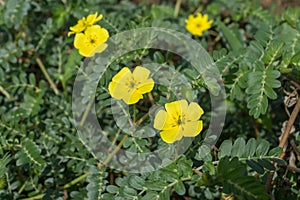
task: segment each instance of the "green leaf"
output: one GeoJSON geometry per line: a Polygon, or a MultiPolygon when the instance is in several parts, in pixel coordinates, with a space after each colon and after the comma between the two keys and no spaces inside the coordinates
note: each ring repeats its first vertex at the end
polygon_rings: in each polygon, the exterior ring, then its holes
{"type": "Polygon", "coordinates": [[[28,139],[25,139],[21,144],[21,150],[16,154],[17,162],[17,166],[26,165],[24,164],[30,163],[37,166],[37,167],[41,168],[45,165],[45,161],[44,160],[41,156],[41,151],[37,144],[28,139]]]}
{"type": "Polygon", "coordinates": [[[265,186],[260,184],[260,183],[256,178],[251,176],[246,176],[248,177],[239,177],[235,179],[228,179],[224,180],[223,187],[224,185],[224,192],[228,194],[233,193],[237,197],[241,199],[254,200],[267,200],[270,198],[268,194],[263,190],[265,190],[265,186]]]}
{"type": "Polygon", "coordinates": [[[267,155],[270,145],[269,142],[268,142],[265,140],[261,140],[258,145],[257,148],[256,152],[256,156],[262,156],[267,155]]]}
{"type": "Polygon", "coordinates": [[[124,191],[120,192],[124,194],[124,197],[129,198],[131,198],[137,196],[137,191],[132,188],[131,188],[127,186],[126,185],[123,189],[123,190],[124,191]]]}
{"type": "MultiPolygon", "coordinates": [[[[98,200],[102,199],[102,194],[104,190],[106,182],[107,182],[105,179],[107,175],[104,170],[106,169],[104,168],[100,170],[98,167],[92,166],[91,165],[90,174],[87,178],[88,186],[87,184],[86,188],[88,192],[88,196],[87,194],[89,200],[98,200]]],[[[111,192],[112,191],[114,191],[117,189],[115,188],[110,187],[111,192]]]]}
{"type": "Polygon", "coordinates": [[[234,159],[229,160],[229,156],[228,158],[227,156],[221,159],[220,158],[219,164],[217,170],[218,174],[222,176],[225,179],[231,178],[232,179],[243,176],[245,176],[247,173],[245,164],[239,161],[237,157],[232,158],[234,159]]]}
{"type": "Polygon", "coordinates": [[[257,143],[255,139],[253,138],[251,138],[247,143],[245,147],[244,156],[242,157],[250,157],[254,156],[256,151],[257,145],[257,143]]]}
{"type": "Polygon", "coordinates": [[[264,172],[264,169],[263,168],[260,164],[255,161],[249,160],[246,161],[249,166],[257,172],[261,174],[265,173],[264,172]]]}
{"type": "Polygon", "coordinates": [[[219,159],[220,159],[226,156],[231,156],[232,145],[232,141],[230,140],[224,140],[219,149],[218,155],[219,159]]]}
{"type": "Polygon", "coordinates": [[[268,154],[270,156],[279,156],[283,153],[283,149],[280,147],[276,147],[272,149],[271,149],[268,154]]]}
{"type": "Polygon", "coordinates": [[[180,195],[184,195],[186,192],[185,186],[184,185],[182,181],[178,181],[180,182],[177,182],[174,186],[175,191],[180,195]]]}
{"type": "Polygon", "coordinates": [[[164,181],[160,180],[150,180],[145,182],[145,187],[150,190],[156,191],[160,191],[164,189],[164,188],[167,184],[164,181]]]}
{"type": "Polygon", "coordinates": [[[230,46],[233,51],[237,51],[243,48],[243,47],[242,43],[238,40],[237,34],[236,36],[235,33],[221,22],[222,21],[218,21],[217,23],[219,26],[219,27],[225,38],[228,42],[230,46]]]}
{"type": "Polygon", "coordinates": [[[158,193],[152,191],[149,191],[149,193],[148,191],[144,197],[142,197],[142,200],[159,200],[160,199],[158,193]]]}
{"type": "Polygon", "coordinates": [[[245,141],[244,139],[240,137],[241,138],[236,139],[232,148],[231,155],[233,157],[241,157],[244,153],[245,145],[245,141]]]}
{"type": "Polygon", "coordinates": [[[115,194],[119,193],[119,187],[118,187],[114,185],[108,185],[106,188],[106,190],[110,193],[115,194]]]}
{"type": "Polygon", "coordinates": [[[21,2],[17,0],[11,0],[4,4],[6,8],[5,10],[4,17],[3,15],[6,25],[10,28],[14,26],[14,28],[18,29],[23,22],[24,19],[27,15],[30,8],[30,1],[28,0],[21,1],[21,2]]]}
{"type": "Polygon", "coordinates": [[[130,176],[128,180],[128,181],[130,185],[131,186],[136,189],[138,190],[142,190],[144,186],[145,182],[146,181],[142,178],[138,176],[132,175],[134,176],[130,176]]]}
{"type": "Polygon", "coordinates": [[[269,162],[268,160],[264,159],[259,159],[258,162],[261,166],[269,170],[275,170],[276,169],[274,165],[269,162]]]}
{"type": "Polygon", "coordinates": [[[10,162],[11,158],[10,160],[10,156],[9,154],[5,154],[0,160],[0,177],[1,179],[8,170],[9,169],[5,166],[10,162]]]}

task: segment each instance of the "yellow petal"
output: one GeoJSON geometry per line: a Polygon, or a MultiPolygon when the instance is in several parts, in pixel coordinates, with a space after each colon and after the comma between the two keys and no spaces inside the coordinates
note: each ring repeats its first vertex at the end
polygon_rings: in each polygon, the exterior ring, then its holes
{"type": "Polygon", "coordinates": [[[75,35],[74,42],[74,47],[78,49],[85,46],[85,42],[86,38],[84,34],[83,33],[79,33],[75,35]]]}
{"type": "Polygon", "coordinates": [[[123,94],[123,93],[118,92],[117,93],[115,89],[117,84],[119,83],[117,83],[112,81],[112,82],[109,83],[108,89],[111,96],[116,99],[120,100],[122,98],[123,94]]]}
{"type": "Polygon", "coordinates": [[[75,32],[71,31],[69,31],[67,35],[69,37],[73,34],[75,34],[75,32]]]}
{"type": "Polygon", "coordinates": [[[137,86],[138,91],[142,94],[148,93],[148,92],[152,91],[152,90],[154,86],[154,82],[152,78],[150,79],[148,79],[144,81],[140,84],[137,86]]]}
{"type": "Polygon", "coordinates": [[[97,46],[92,49],[91,50],[85,57],[91,57],[95,55],[96,53],[100,53],[106,49],[108,45],[105,43],[103,43],[97,46]]]}
{"type": "Polygon", "coordinates": [[[188,137],[194,137],[198,135],[201,131],[203,127],[203,123],[201,119],[200,121],[196,121],[188,122],[183,125],[182,126],[182,132],[183,136],[188,137]]]}
{"type": "Polygon", "coordinates": [[[101,20],[103,16],[101,15],[100,14],[97,18],[98,13],[97,12],[94,14],[87,15],[89,16],[86,18],[86,22],[88,25],[92,25],[101,20]]]}
{"type": "Polygon", "coordinates": [[[96,41],[94,42],[98,45],[102,43],[106,42],[109,37],[109,35],[108,31],[104,28],[102,28],[98,25],[92,25],[94,26],[90,26],[86,28],[85,32],[84,32],[87,37],[91,37],[96,41]]]}
{"type": "Polygon", "coordinates": [[[124,96],[128,94],[128,89],[123,83],[119,83],[112,81],[111,83],[110,81],[109,87],[109,91],[112,97],[119,100],[124,98],[124,96]]]}
{"type": "Polygon", "coordinates": [[[179,137],[181,140],[181,137],[176,135],[179,133],[179,127],[175,127],[175,128],[169,130],[161,131],[160,134],[161,137],[164,142],[169,143],[174,143],[179,137]]]}
{"type": "Polygon", "coordinates": [[[100,21],[103,17],[103,15],[101,14],[95,19],[95,23],[96,22],[100,21]]]}
{"type": "Polygon", "coordinates": [[[159,110],[154,119],[154,125],[153,125],[155,129],[162,130],[164,126],[166,121],[167,115],[166,111],[162,110],[159,110]]]}
{"type": "Polygon", "coordinates": [[[90,45],[86,45],[86,46],[79,47],[78,50],[79,48],[79,52],[82,56],[86,57],[90,57],[94,55],[95,54],[93,50],[94,50],[94,47],[90,45]]]}
{"type": "Polygon", "coordinates": [[[147,80],[150,74],[150,71],[146,68],[139,66],[138,66],[134,69],[133,74],[134,80],[137,82],[141,82],[141,83],[147,80]]]}
{"type": "Polygon", "coordinates": [[[123,67],[112,79],[112,81],[116,82],[120,82],[123,78],[131,76],[131,72],[129,68],[127,67],[123,67]]]}
{"type": "Polygon", "coordinates": [[[92,25],[94,22],[96,18],[97,14],[97,11],[95,14],[91,14],[86,17],[86,22],[88,25],[92,25]]]}
{"type": "Polygon", "coordinates": [[[179,121],[174,120],[174,118],[166,112],[164,110],[160,110],[155,117],[154,122],[154,128],[158,129],[159,130],[168,130],[176,128],[174,127],[179,127],[178,122],[179,121]]]}
{"type": "Polygon", "coordinates": [[[123,95],[124,94],[122,98],[126,104],[134,104],[138,102],[139,100],[143,98],[142,94],[141,94],[136,90],[130,90],[132,91],[127,92],[129,91],[123,91],[123,95]]]}
{"type": "Polygon", "coordinates": [[[84,30],[86,27],[82,19],[80,20],[78,20],[76,25],[71,27],[70,26],[70,30],[76,33],[80,33],[80,32],[84,31],[84,30]]]}
{"type": "Polygon", "coordinates": [[[191,102],[189,106],[188,107],[188,108],[185,113],[187,119],[185,120],[192,121],[196,121],[201,117],[204,112],[202,108],[196,103],[195,102],[191,102]]]}
{"type": "Polygon", "coordinates": [[[183,112],[183,110],[187,110],[188,106],[188,102],[185,100],[178,100],[180,101],[175,101],[170,103],[166,103],[165,106],[167,113],[173,117],[177,119],[179,117],[177,116],[182,116],[183,112]]]}

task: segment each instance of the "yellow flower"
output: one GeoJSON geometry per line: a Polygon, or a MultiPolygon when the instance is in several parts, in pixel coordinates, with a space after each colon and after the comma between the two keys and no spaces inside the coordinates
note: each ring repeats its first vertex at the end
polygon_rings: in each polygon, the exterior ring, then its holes
{"type": "Polygon", "coordinates": [[[143,99],[143,94],[150,92],[153,88],[154,86],[154,82],[152,78],[149,78],[150,72],[149,70],[143,67],[139,66],[137,66],[132,73],[129,68],[125,67],[120,70],[112,79],[112,80],[109,84],[109,91],[112,97],[116,99],[121,100],[121,99],[127,104],[133,104],[137,103],[140,99],[143,99]]]}
{"type": "Polygon", "coordinates": [[[95,25],[87,27],[84,33],[79,33],[75,35],[74,43],[74,47],[78,49],[80,54],[86,57],[89,57],[94,56],[95,53],[99,53],[103,51],[104,51],[107,46],[106,42],[109,37],[109,33],[106,29],[102,28],[98,25],[95,25]]]}
{"type": "Polygon", "coordinates": [[[199,13],[195,16],[193,15],[189,15],[188,19],[184,22],[186,22],[186,29],[192,34],[198,36],[202,36],[202,33],[207,30],[211,28],[211,25],[213,21],[208,21],[208,17],[205,13],[205,15],[203,15],[199,13]]]}
{"type": "Polygon", "coordinates": [[[188,102],[185,100],[180,100],[169,103],[166,103],[165,106],[166,111],[161,109],[156,115],[154,119],[154,128],[160,130],[161,130],[160,135],[163,141],[167,143],[172,143],[178,140],[181,140],[183,136],[186,137],[194,137],[198,135],[201,131],[203,127],[203,122],[199,119],[204,112],[202,108],[196,103],[192,101],[188,106],[188,102]]]}
{"type": "Polygon", "coordinates": [[[73,34],[81,33],[86,30],[86,28],[93,25],[97,22],[101,20],[103,16],[102,15],[96,16],[98,15],[97,11],[95,14],[91,14],[86,17],[81,18],[83,19],[78,20],[77,24],[74,26],[70,27],[70,32],[68,32],[68,36],[72,35],[73,34]]]}

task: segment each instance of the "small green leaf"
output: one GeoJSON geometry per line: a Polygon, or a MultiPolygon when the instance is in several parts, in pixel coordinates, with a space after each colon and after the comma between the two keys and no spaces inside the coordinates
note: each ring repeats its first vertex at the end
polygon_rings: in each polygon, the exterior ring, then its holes
{"type": "Polygon", "coordinates": [[[283,149],[280,147],[276,147],[272,149],[271,149],[268,154],[270,156],[278,156],[282,154],[283,153],[283,149]]]}
{"type": "Polygon", "coordinates": [[[129,181],[130,186],[132,186],[134,188],[138,190],[142,190],[145,183],[145,180],[142,178],[138,176],[132,175],[134,176],[130,176],[128,181],[129,181]]]}
{"type": "Polygon", "coordinates": [[[224,35],[225,38],[228,42],[233,51],[237,51],[243,48],[243,46],[241,42],[239,40],[237,36],[231,29],[227,28],[227,26],[225,26],[225,24],[220,21],[217,22],[219,26],[221,31],[224,35]]]}
{"type": "Polygon", "coordinates": [[[238,156],[236,157],[241,157],[244,153],[245,145],[245,141],[244,139],[240,137],[241,138],[238,138],[236,139],[232,148],[231,155],[233,157],[238,156]]]}
{"type": "Polygon", "coordinates": [[[268,142],[265,140],[261,140],[258,145],[257,148],[256,152],[256,156],[263,156],[267,154],[270,146],[269,142],[268,142]]]}
{"type": "Polygon", "coordinates": [[[256,150],[257,146],[257,142],[256,141],[254,138],[252,138],[247,142],[244,153],[244,157],[251,157],[255,155],[256,150]]]}
{"type": "Polygon", "coordinates": [[[269,162],[268,160],[264,159],[259,159],[258,162],[261,166],[269,170],[275,170],[276,169],[274,165],[269,162]]]}
{"type": "Polygon", "coordinates": [[[110,193],[115,194],[119,193],[119,188],[117,186],[113,185],[108,185],[106,188],[106,190],[110,193]]]}
{"type": "Polygon", "coordinates": [[[180,195],[184,195],[186,192],[185,186],[184,185],[182,181],[178,181],[180,182],[177,182],[174,186],[175,191],[180,195]]]}
{"type": "Polygon", "coordinates": [[[219,159],[220,159],[226,156],[231,156],[232,145],[232,141],[230,140],[225,140],[221,145],[219,149],[218,155],[219,159]]]}
{"type": "Polygon", "coordinates": [[[249,160],[246,161],[246,162],[252,169],[261,174],[265,173],[264,172],[264,169],[263,168],[260,164],[255,161],[249,160]]]}

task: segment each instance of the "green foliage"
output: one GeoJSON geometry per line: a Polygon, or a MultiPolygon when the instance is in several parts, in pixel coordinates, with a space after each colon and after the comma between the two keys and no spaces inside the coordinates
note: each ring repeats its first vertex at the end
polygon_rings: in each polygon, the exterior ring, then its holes
{"type": "Polygon", "coordinates": [[[256,140],[252,138],[246,143],[243,138],[239,138],[233,143],[229,140],[225,140],[220,146],[218,154],[219,159],[226,157],[233,157],[231,158],[237,157],[239,161],[244,161],[254,170],[261,174],[264,174],[265,170],[275,170],[275,166],[270,162],[274,161],[282,164],[286,163],[277,157],[282,153],[282,149],[278,147],[270,150],[270,143],[265,140],[256,140]]]}
{"type": "Polygon", "coordinates": [[[253,200],[258,199],[260,200],[269,199],[269,195],[265,194],[265,189],[262,185],[255,177],[246,175],[246,165],[238,161],[238,158],[234,158],[230,161],[228,157],[224,157],[219,161],[218,170],[218,174],[221,178],[223,187],[224,187],[224,192],[228,194],[233,193],[238,197],[244,199],[249,200],[253,200]]]}
{"type": "Polygon", "coordinates": [[[30,140],[24,140],[21,144],[21,151],[18,152],[15,157],[16,157],[17,161],[16,165],[19,166],[21,166],[29,163],[34,165],[39,168],[43,168],[43,167],[45,164],[45,162],[41,156],[41,151],[35,143],[30,140]]]}
{"type": "MultiPolygon", "coordinates": [[[[232,199],[300,199],[299,174],[294,172],[300,169],[299,160],[299,113],[293,124],[295,131],[291,133],[284,148],[279,148],[279,138],[284,130],[284,122],[288,121],[299,97],[300,63],[300,4],[294,0],[292,5],[285,1],[268,5],[268,1],[254,1],[237,0],[195,1],[144,1],[90,0],[76,1],[0,0],[0,187],[0,199],[116,199],[157,200],[180,199],[228,199],[232,194],[232,199]],[[109,31],[110,36],[127,30],[148,27],[157,27],[180,32],[202,45],[216,62],[212,65],[193,68],[189,62],[173,52],[146,48],[129,52],[113,60],[111,64],[103,67],[98,66],[109,61],[104,52],[102,57],[84,59],[73,46],[73,36],[67,37],[68,30],[82,17],[96,12],[103,15],[100,25],[109,31]],[[135,111],[136,120],[143,119],[142,125],[148,125],[131,134],[121,147],[131,153],[148,153],[167,146],[152,128],[154,113],[147,113],[155,107],[153,103],[160,105],[177,100],[177,96],[199,103],[205,112],[202,117],[204,129],[202,133],[194,139],[184,155],[171,156],[170,151],[158,152],[173,160],[170,164],[155,171],[136,174],[104,166],[97,158],[105,159],[112,152],[113,146],[118,144],[125,133],[119,129],[130,130],[134,121],[132,117],[135,111]],[[155,74],[161,84],[156,84],[151,95],[147,95],[133,108],[125,109],[120,102],[113,103],[107,87],[114,75],[125,66],[132,67],[148,64],[151,74],[155,74]],[[72,95],[82,95],[84,103],[91,101],[91,86],[84,86],[81,94],[73,94],[74,82],[79,71],[96,89],[94,111],[103,130],[103,135],[92,135],[94,131],[88,126],[82,135],[78,135],[73,119],[82,119],[85,107],[73,108],[81,114],[72,113],[72,95]],[[211,118],[214,114],[210,98],[219,94],[220,88],[219,83],[223,83],[226,90],[227,115],[223,130],[215,146],[202,145],[209,128],[215,128],[211,118]],[[192,36],[185,28],[185,19],[194,12],[206,13],[213,22],[211,28],[200,37],[192,36]],[[90,145],[97,145],[104,135],[114,144],[106,151],[92,151],[90,145]],[[218,67],[220,74],[219,80],[211,77],[219,76],[214,66],[218,67]],[[95,72],[100,72],[102,78],[98,80],[95,72]],[[275,174],[269,181],[271,171],[275,174]],[[43,71],[43,65],[48,75],[43,71]]],[[[146,46],[153,42],[146,36],[141,38],[131,37],[146,46]]],[[[199,56],[191,47],[174,45],[179,52],[189,49],[199,56]]],[[[127,155],[116,158],[122,163],[131,156],[127,155]]],[[[129,165],[141,168],[133,159],[129,165]]],[[[125,48],[117,43],[115,51],[125,48]]],[[[157,37],[168,42],[170,38],[157,37]]],[[[141,160],[146,164],[147,160],[141,156],[141,160]]],[[[181,147],[174,145],[173,151],[181,147]]]]}

